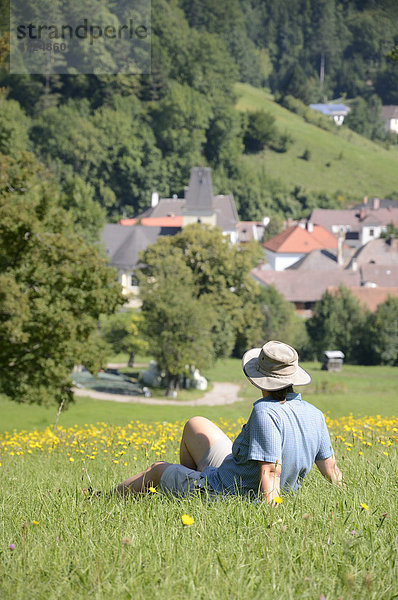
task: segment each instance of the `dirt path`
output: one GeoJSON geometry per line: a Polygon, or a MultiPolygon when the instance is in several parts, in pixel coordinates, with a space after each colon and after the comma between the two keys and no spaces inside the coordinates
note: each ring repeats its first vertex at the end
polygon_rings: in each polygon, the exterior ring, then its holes
{"type": "Polygon", "coordinates": [[[232,383],[214,383],[212,389],[204,394],[201,398],[195,400],[185,401],[171,400],[173,399],[146,398],[143,396],[133,396],[117,394],[113,394],[98,392],[94,390],[73,388],[76,396],[87,396],[95,399],[125,403],[156,405],[195,406],[211,406],[231,404],[242,400],[238,396],[240,386],[232,383]]]}

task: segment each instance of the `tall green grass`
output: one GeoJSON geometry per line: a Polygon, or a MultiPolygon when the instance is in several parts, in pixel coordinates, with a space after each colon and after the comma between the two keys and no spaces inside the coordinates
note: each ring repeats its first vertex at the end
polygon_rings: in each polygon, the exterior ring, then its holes
{"type": "Polygon", "coordinates": [[[263,170],[274,178],[278,178],[291,189],[298,185],[310,191],[323,191],[351,195],[360,200],[364,195],[382,197],[397,191],[398,147],[392,147],[388,150],[355,133],[344,126],[337,128],[335,134],[305,122],[303,118],[291,112],[274,102],[271,94],[247,84],[236,84],[236,92],[238,97],[237,108],[243,111],[263,110],[273,115],[280,133],[288,132],[294,141],[286,153],[278,153],[268,149],[258,154],[247,156],[246,160],[256,169],[263,170]],[[299,158],[307,148],[312,158],[308,161],[299,158]]]}
{"type": "MultiPolygon", "coordinates": [[[[97,487],[106,490],[130,474],[125,466],[99,457],[89,464],[71,463],[62,454],[35,453],[31,456],[2,458],[0,508],[0,597],[34,600],[66,598],[183,600],[187,598],[252,600],[278,598],[282,600],[302,599],[317,600],[323,596],[327,599],[390,600],[398,594],[396,518],[397,512],[396,445],[390,447],[387,457],[375,444],[359,456],[357,442],[350,453],[341,440],[335,443],[337,457],[344,474],[345,485],[341,490],[329,484],[313,470],[298,493],[284,497],[283,504],[275,508],[262,503],[252,504],[241,498],[210,500],[198,498],[170,500],[159,493],[126,501],[102,498],[90,501],[83,491],[91,482],[97,487]],[[180,518],[185,513],[195,519],[192,526],[184,527],[180,518]]],[[[137,470],[147,464],[141,457],[136,465],[137,470]]],[[[169,449],[168,460],[175,459],[174,447],[169,449]]]]}

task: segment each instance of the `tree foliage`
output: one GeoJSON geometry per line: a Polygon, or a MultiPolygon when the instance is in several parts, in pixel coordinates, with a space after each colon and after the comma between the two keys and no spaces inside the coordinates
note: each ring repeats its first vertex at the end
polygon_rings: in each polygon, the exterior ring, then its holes
{"type": "Polygon", "coordinates": [[[283,295],[279,293],[273,285],[266,287],[262,287],[260,297],[261,311],[263,316],[262,331],[262,340],[280,340],[294,347],[299,352],[304,351],[308,341],[304,319],[298,316],[295,311],[294,305],[286,300],[283,295]]]}
{"type": "Polygon", "coordinates": [[[110,314],[122,301],[119,287],[114,278],[114,272],[99,255],[95,248],[86,245],[81,237],[74,233],[72,223],[66,212],[59,207],[56,188],[46,181],[46,173],[30,154],[24,154],[18,160],[0,155],[0,317],[0,374],[1,390],[11,398],[20,402],[50,403],[55,400],[59,402],[72,399],[71,373],[75,364],[83,363],[95,372],[101,362],[96,333],[98,320],[101,313],[110,314]]]}
{"type": "Polygon", "coordinates": [[[191,367],[202,368],[210,365],[214,357],[214,350],[211,331],[215,315],[207,297],[198,297],[196,292],[193,273],[180,256],[170,255],[151,265],[151,276],[139,275],[143,303],[142,310],[145,320],[147,338],[149,342],[149,351],[156,360],[160,368],[166,372],[168,383],[168,394],[176,387],[180,376],[188,375],[191,367]]]}
{"type": "MultiPolygon", "coordinates": [[[[257,259],[257,248],[249,244],[242,247],[232,246],[219,230],[196,224],[186,227],[174,237],[161,237],[141,255],[142,266],[137,273],[140,283],[143,307],[151,349],[156,352],[156,345],[161,337],[170,347],[179,340],[184,344],[184,330],[190,331],[184,312],[185,303],[193,320],[204,318],[204,324],[199,326],[206,332],[195,344],[205,343],[206,355],[218,357],[229,357],[234,349],[239,353],[260,337],[261,314],[257,301],[258,287],[249,273],[257,259]],[[179,312],[183,326],[180,334],[173,336],[173,330],[180,331],[179,312]],[[173,302],[167,300],[168,294],[172,294],[173,302]],[[163,327],[165,331],[160,337],[159,330],[163,327]],[[193,316],[196,310],[201,314],[193,316]],[[166,316],[167,311],[171,312],[170,317],[166,316]],[[164,304],[159,301],[164,297],[164,304]]],[[[161,366],[167,370],[171,369],[163,356],[161,366]]],[[[183,364],[196,365],[196,360],[183,364]]]]}
{"type": "Polygon", "coordinates": [[[244,135],[244,142],[246,150],[255,152],[263,150],[268,145],[276,138],[277,134],[275,123],[275,118],[270,114],[263,111],[258,111],[254,112],[248,113],[247,118],[247,124],[244,135]]]}
{"type": "Polygon", "coordinates": [[[143,325],[144,327],[144,319],[142,313],[133,309],[125,311],[116,313],[101,320],[101,336],[110,347],[114,354],[118,354],[124,352],[129,355],[128,362],[129,367],[133,366],[136,353],[145,353],[148,349],[148,344],[144,336],[143,325]]]}
{"type": "Polygon", "coordinates": [[[320,359],[324,350],[340,350],[345,354],[346,362],[361,363],[362,353],[361,343],[366,316],[359,302],[347,287],[340,285],[336,291],[326,291],[320,300],[315,304],[313,316],[307,322],[307,328],[310,339],[310,349],[320,359]]]}
{"type": "Polygon", "coordinates": [[[364,362],[374,364],[382,364],[398,366],[398,298],[393,296],[389,296],[386,301],[378,306],[375,312],[370,314],[367,320],[363,344],[364,362]]]}

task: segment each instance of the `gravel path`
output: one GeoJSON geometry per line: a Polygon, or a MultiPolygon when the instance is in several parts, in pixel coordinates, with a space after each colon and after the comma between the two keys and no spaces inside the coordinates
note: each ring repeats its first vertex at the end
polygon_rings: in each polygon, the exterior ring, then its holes
{"type": "Polygon", "coordinates": [[[238,396],[240,386],[233,383],[219,383],[215,382],[211,390],[205,393],[203,397],[195,400],[185,401],[181,401],[169,399],[146,398],[143,396],[133,396],[117,394],[113,394],[98,392],[94,390],[73,388],[75,396],[87,396],[95,399],[109,401],[138,404],[159,405],[194,406],[211,406],[231,404],[242,400],[238,396]]]}

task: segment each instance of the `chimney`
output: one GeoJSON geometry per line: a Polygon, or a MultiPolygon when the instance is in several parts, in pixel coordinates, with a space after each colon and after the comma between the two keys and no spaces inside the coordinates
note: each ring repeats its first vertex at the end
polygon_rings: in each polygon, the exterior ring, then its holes
{"type": "Polygon", "coordinates": [[[184,199],[188,198],[187,197],[188,192],[189,188],[189,186],[185,186],[184,189],[184,199]]]}
{"type": "Polygon", "coordinates": [[[366,205],[367,205],[368,199],[367,195],[366,197],[365,195],[363,199],[363,204],[366,205]]]}
{"type": "Polygon", "coordinates": [[[343,229],[340,229],[338,236],[337,260],[337,262],[339,266],[343,266],[344,261],[343,252],[343,247],[345,239],[345,234],[343,229]]]}
{"type": "Polygon", "coordinates": [[[360,220],[363,220],[365,218],[366,214],[366,210],[363,208],[361,208],[359,216],[360,220]]]}
{"type": "Polygon", "coordinates": [[[380,202],[379,198],[373,198],[373,210],[378,210],[380,207],[380,202]]]}
{"type": "Polygon", "coordinates": [[[152,192],[151,199],[151,207],[154,207],[158,205],[159,201],[159,196],[158,192],[152,192]]]}
{"type": "Polygon", "coordinates": [[[352,271],[356,272],[358,269],[358,264],[356,259],[353,259],[352,261],[351,268],[352,266],[352,271]]]}
{"type": "Polygon", "coordinates": [[[308,233],[312,233],[313,231],[313,223],[311,221],[307,221],[307,226],[306,226],[308,233]]]}

